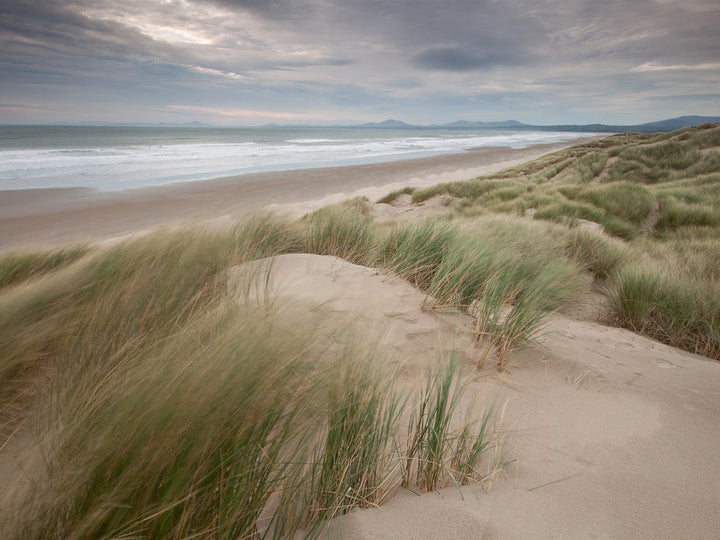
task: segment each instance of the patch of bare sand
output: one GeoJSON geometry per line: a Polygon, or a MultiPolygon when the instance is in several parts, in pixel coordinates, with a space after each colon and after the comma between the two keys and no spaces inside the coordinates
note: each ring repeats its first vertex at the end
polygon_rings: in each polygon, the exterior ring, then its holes
{"type": "Polygon", "coordinates": [[[399,372],[414,378],[439,357],[455,352],[464,355],[471,354],[471,321],[469,317],[455,310],[430,310],[433,300],[406,281],[389,272],[356,265],[335,257],[304,254],[291,254],[253,261],[229,270],[230,293],[239,301],[247,301],[253,304],[269,301],[281,306],[280,317],[286,308],[292,311],[284,315],[312,321],[322,342],[331,345],[334,339],[340,347],[352,331],[360,331],[370,344],[378,347],[398,364],[399,372]],[[247,275],[255,276],[249,282],[245,279],[247,275]]]}
{"type": "MultiPolygon", "coordinates": [[[[487,494],[480,486],[450,487],[420,496],[401,489],[379,509],[356,511],[331,522],[327,537],[354,539],[401,538],[427,539],[446,538],[518,539],[535,538],[717,538],[717,511],[720,506],[720,432],[716,429],[720,411],[720,364],[674,349],[627,331],[556,315],[551,318],[544,343],[513,355],[510,373],[499,375],[489,366],[480,372],[467,365],[467,374],[472,377],[470,392],[480,396],[494,396],[499,403],[506,403],[505,419],[513,435],[513,456],[517,461],[487,494]]],[[[355,322],[367,321],[381,333],[383,346],[394,353],[406,377],[413,377],[435,360],[442,349],[472,347],[468,334],[473,322],[470,316],[423,311],[424,295],[393,275],[331,258],[308,255],[287,255],[274,258],[270,279],[278,302],[303,302],[309,314],[324,311],[332,315],[323,319],[328,337],[355,322]]]]}
{"type": "Polygon", "coordinates": [[[421,220],[433,216],[438,216],[448,213],[456,207],[460,200],[459,198],[448,195],[440,194],[419,203],[413,203],[411,195],[402,195],[397,198],[390,204],[382,203],[378,203],[371,205],[370,210],[375,221],[381,223],[386,222],[390,222],[402,219],[410,221],[415,220],[421,220]]]}

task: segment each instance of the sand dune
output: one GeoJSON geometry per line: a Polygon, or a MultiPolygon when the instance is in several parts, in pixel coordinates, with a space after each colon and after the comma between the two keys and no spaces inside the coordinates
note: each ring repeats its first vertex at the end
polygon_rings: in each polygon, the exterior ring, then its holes
{"type": "MultiPolygon", "coordinates": [[[[261,302],[261,294],[269,290],[274,301],[289,306],[287,316],[313,320],[327,347],[340,347],[351,332],[359,330],[390,359],[402,384],[414,385],[438,358],[453,352],[465,359],[464,372],[471,382],[469,392],[482,401],[492,400],[503,408],[504,427],[511,436],[513,463],[487,492],[482,486],[449,487],[423,496],[401,489],[381,508],[355,511],[331,522],[328,537],[355,539],[398,538],[430,539],[443,538],[519,539],[534,538],[717,538],[720,533],[717,512],[720,507],[720,430],[720,364],[661,344],[628,331],[558,314],[550,317],[543,343],[513,354],[508,373],[498,374],[490,362],[482,369],[474,368],[473,319],[465,313],[435,308],[433,300],[407,282],[388,272],[359,266],[332,257],[297,254],[256,261],[229,271],[229,284],[238,301],[261,302]],[[238,279],[251,267],[261,276],[271,268],[268,290],[263,282],[249,288],[238,279]]],[[[103,198],[91,193],[18,193],[0,203],[0,250],[16,244],[65,242],[82,238],[101,238],[179,220],[241,214],[254,204],[297,215],[350,195],[374,193],[407,184],[435,183],[483,167],[486,173],[532,157],[527,151],[514,154],[498,150],[495,158],[461,155],[468,163],[417,160],[418,173],[408,181],[408,164],[381,164],[346,169],[354,174],[338,193],[337,170],[314,170],[316,201],[304,201],[302,191],[290,191],[282,204],[262,198],[290,177],[255,188],[230,180],[103,198]]],[[[26,454],[30,439],[17,440],[3,452],[11,459],[0,463],[0,479],[23,473],[17,465],[26,454]]],[[[429,214],[438,209],[427,203],[424,208],[374,206],[376,220],[429,214]]]]}
{"type": "MultiPolygon", "coordinates": [[[[441,491],[420,496],[401,489],[384,507],[354,512],[332,522],[327,535],[332,538],[366,539],[387,538],[477,538],[492,539],[565,538],[717,538],[717,511],[720,506],[720,432],[716,429],[720,411],[720,365],[623,330],[557,315],[551,317],[544,343],[514,354],[509,373],[499,374],[490,366],[478,371],[468,362],[465,373],[472,378],[470,393],[505,404],[505,425],[512,435],[512,453],[516,461],[487,493],[481,486],[447,487],[441,491]]],[[[454,350],[472,358],[471,316],[428,309],[428,298],[410,284],[386,272],[362,267],[328,256],[286,255],[273,258],[270,284],[277,301],[302,305],[306,316],[315,317],[328,339],[340,339],[349,324],[365,324],[381,333],[380,344],[400,365],[402,377],[408,382],[420,374],[444,351],[454,350]]],[[[250,264],[267,265],[267,260],[250,264]]]]}

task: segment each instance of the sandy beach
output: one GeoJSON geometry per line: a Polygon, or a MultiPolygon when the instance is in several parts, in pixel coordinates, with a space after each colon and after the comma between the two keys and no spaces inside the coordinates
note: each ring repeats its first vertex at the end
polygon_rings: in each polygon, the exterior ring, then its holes
{"type": "Polygon", "coordinates": [[[255,173],[203,181],[177,183],[154,187],[115,192],[102,192],[89,189],[45,189],[0,191],[0,251],[9,249],[53,246],[71,242],[94,241],[133,233],[153,227],[213,219],[223,216],[237,217],[264,209],[295,216],[353,196],[367,196],[372,202],[392,190],[407,186],[421,187],[438,183],[467,179],[501,170],[536,158],[548,153],[581,143],[583,138],[566,143],[535,145],[522,149],[502,147],[485,148],[425,158],[349,166],[255,173]]]}
{"type": "Polygon", "coordinates": [[[515,353],[508,373],[472,368],[474,319],[461,311],[427,310],[427,296],[393,274],[352,264],[333,257],[295,254],[276,257],[273,262],[273,286],[282,305],[304,307],[301,313],[332,341],[342,326],[352,323],[364,329],[363,335],[377,336],[380,351],[396,361],[398,383],[415,386],[438,360],[452,351],[464,359],[468,392],[482,403],[492,401],[501,410],[511,441],[513,464],[493,482],[490,491],[481,485],[453,486],[422,495],[403,488],[378,509],[355,511],[330,523],[327,538],[368,539],[382,538],[425,539],[449,538],[496,539],[560,538],[571,539],[714,538],[718,531],[714,513],[720,504],[718,443],[720,438],[714,426],[720,413],[720,364],[618,328],[576,318],[576,314],[556,314],[548,321],[547,334],[540,344],[515,353]]]}
{"type": "MultiPolygon", "coordinates": [[[[460,538],[494,539],[559,538],[566,539],[717,538],[717,512],[720,507],[720,436],[716,427],[720,409],[720,362],[670,346],[628,330],[609,326],[608,296],[600,293],[603,283],[576,269],[583,286],[563,309],[546,314],[539,337],[512,351],[506,371],[494,369],[501,359],[496,351],[484,357],[478,316],[466,304],[450,306],[391,270],[352,263],[337,254],[288,253],[220,267],[223,289],[234,303],[258,310],[264,301],[281,308],[270,326],[314,333],[318,348],[331,356],[348,347],[348,336],[360,336],[404,395],[414,396],[437,364],[450,357],[458,358],[468,409],[494,406],[501,445],[494,446],[497,455],[507,450],[509,462],[500,471],[488,457],[486,474],[466,486],[451,480],[426,491],[394,485],[381,505],[337,515],[324,524],[323,537],[350,539],[413,539],[460,538]]],[[[86,190],[45,190],[5,192],[0,200],[0,249],[110,239],[162,226],[221,219],[221,224],[255,211],[271,211],[294,217],[352,196],[364,195],[374,202],[390,190],[475,177],[539,157],[569,144],[552,144],[518,150],[490,148],[428,158],[367,165],[263,173],[115,193],[86,190]]],[[[0,492],[0,506],[10,507],[43,473],[40,448],[30,428],[18,428],[0,448],[0,484],[12,487],[0,492]]],[[[7,288],[5,310],[56,283],[87,278],[82,259],[68,269],[7,288]]],[[[371,205],[376,221],[403,215],[400,225],[441,208],[405,203],[371,205]]],[[[514,265],[536,256],[524,244],[514,265]]],[[[465,258],[482,235],[459,245],[465,258]]],[[[182,268],[183,291],[198,279],[185,277],[194,267],[182,268]]],[[[597,223],[590,233],[607,242],[611,239],[597,223]]],[[[530,242],[539,242],[550,229],[536,228],[530,242]]],[[[203,271],[209,265],[206,251],[196,256],[203,271]]],[[[477,231],[492,231],[491,221],[485,221],[477,231]]],[[[572,290],[571,273],[560,286],[572,290]]],[[[534,223],[516,216],[514,226],[534,223]]],[[[182,231],[181,244],[193,239],[182,231]]],[[[148,264],[138,274],[153,274],[148,264]]],[[[139,298],[142,313],[151,309],[139,298]]],[[[399,423],[408,426],[407,410],[399,423]]],[[[396,442],[408,435],[400,430],[396,442]]],[[[157,283],[167,284],[166,273],[157,283]]]]}

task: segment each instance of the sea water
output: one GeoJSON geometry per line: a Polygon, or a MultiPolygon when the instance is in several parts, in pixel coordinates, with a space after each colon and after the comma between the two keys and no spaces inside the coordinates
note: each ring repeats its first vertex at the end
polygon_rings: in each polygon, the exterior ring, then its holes
{"type": "Polygon", "coordinates": [[[103,190],[118,190],[180,181],[201,180],[243,173],[369,163],[461,152],[473,148],[495,146],[522,148],[532,144],[562,142],[594,134],[588,133],[504,130],[388,129],[297,127],[217,128],[203,127],[39,126],[0,126],[0,190],[39,188],[85,187],[103,190]]]}

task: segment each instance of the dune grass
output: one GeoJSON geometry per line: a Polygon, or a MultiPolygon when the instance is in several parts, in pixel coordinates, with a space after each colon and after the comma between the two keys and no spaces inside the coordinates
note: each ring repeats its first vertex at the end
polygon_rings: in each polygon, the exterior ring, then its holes
{"type": "Polygon", "coordinates": [[[461,426],[457,425],[457,413],[462,405],[466,384],[459,376],[457,359],[451,358],[434,367],[425,382],[409,421],[407,447],[402,474],[404,487],[418,485],[423,492],[432,491],[450,481],[458,485],[487,480],[508,463],[504,460],[486,460],[486,454],[493,448],[501,448],[503,443],[495,434],[496,427],[492,424],[497,419],[491,406],[478,419],[467,414],[461,426]],[[486,471],[481,470],[481,461],[485,462],[486,471]]]}
{"type": "MultiPolygon", "coordinates": [[[[294,224],[267,217],[250,219],[229,230],[192,229],[163,232],[84,253],[73,262],[19,279],[0,294],[0,333],[3,352],[0,368],[4,442],[23,423],[38,436],[40,472],[0,523],[3,538],[128,537],[200,537],[240,538],[262,533],[275,537],[299,534],[319,535],[327,520],[352,508],[379,505],[400,486],[407,450],[398,438],[399,418],[413,398],[392,385],[393,378],[367,344],[332,353],[313,341],[313,328],[303,328],[303,320],[289,320],[274,302],[229,302],[225,271],[233,264],[277,253],[308,250],[308,246],[353,258],[380,258],[383,235],[364,220],[365,211],[351,203],[352,216],[333,210],[294,224]],[[342,233],[359,225],[364,235],[342,233]]],[[[475,461],[483,459],[487,445],[478,445],[475,461]]],[[[458,419],[460,431],[473,432],[458,419]]],[[[485,429],[486,443],[494,437],[485,429]]]]}
{"type": "Polygon", "coordinates": [[[566,254],[584,269],[590,272],[596,280],[603,281],[610,277],[632,257],[631,248],[624,242],[597,231],[579,228],[575,228],[568,231],[565,241],[566,254]]]}
{"type": "Polygon", "coordinates": [[[319,524],[336,514],[343,513],[354,507],[367,507],[380,505],[395,487],[395,472],[398,457],[393,455],[393,440],[406,399],[394,388],[393,377],[382,378],[377,375],[386,371],[374,358],[367,346],[350,346],[342,355],[352,360],[338,363],[332,366],[340,371],[332,375],[327,385],[326,421],[321,425],[324,439],[314,455],[309,470],[308,493],[306,502],[305,521],[319,524]]]}
{"type": "Polygon", "coordinates": [[[375,202],[379,204],[391,204],[402,195],[413,195],[417,188],[410,187],[406,187],[399,190],[393,191],[384,196],[375,202]]]}
{"type": "MultiPolygon", "coordinates": [[[[440,194],[450,194],[462,200],[453,214],[461,221],[501,213],[522,217],[528,212],[537,220],[556,222],[563,229],[547,230],[558,246],[564,246],[564,255],[591,273],[609,299],[608,320],[676,346],[720,360],[717,344],[719,326],[715,291],[720,290],[717,247],[720,233],[720,124],[706,124],[663,134],[622,134],[570,148],[496,174],[461,182],[442,184],[413,192],[413,200],[418,201],[440,194]],[[583,219],[601,225],[601,231],[591,231],[580,228],[583,219]]],[[[498,336],[509,307],[502,298],[514,296],[499,291],[510,288],[495,283],[492,288],[483,288],[486,324],[498,336]]],[[[468,272],[474,247],[469,246],[465,256],[454,255],[453,262],[459,273],[468,272]]],[[[461,291],[460,282],[475,279],[469,277],[446,278],[464,303],[469,296],[461,291]]]]}
{"type": "Polygon", "coordinates": [[[373,240],[371,226],[371,218],[366,201],[362,199],[355,199],[339,205],[334,205],[323,208],[305,217],[306,226],[305,231],[305,242],[307,252],[317,254],[333,255],[358,264],[368,263],[372,258],[373,248],[373,240]]]}
{"type": "Polygon", "coordinates": [[[47,251],[12,252],[4,255],[0,258],[0,288],[35,277],[37,277],[71,263],[86,254],[89,248],[83,245],[77,245],[64,248],[47,251]]]}
{"type": "Polygon", "coordinates": [[[701,279],[672,268],[666,268],[662,271],[654,267],[631,265],[618,272],[608,284],[606,290],[612,313],[616,323],[631,330],[648,335],[671,345],[716,359],[720,359],[720,294],[716,280],[701,279]]]}
{"type": "Polygon", "coordinates": [[[581,289],[580,268],[551,240],[538,242],[536,234],[542,233],[535,224],[512,218],[483,218],[466,222],[462,226],[439,220],[429,220],[415,224],[396,224],[381,236],[380,265],[391,269],[431,295],[442,305],[449,305],[466,309],[479,302],[482,316],[478,323],[478,343],[482,337],[487,338],[485,357],[494,349],[497,353],[500,370],[506,369],[509,352],[533,341],[539,334],[547,315],[569,304],[581,289]],[[501,314],[510,313],[508,318],[501,314]]]}
{"type": "Polygon", "coordinates": [[[609,300],[609,317],[618,324],[691,351],[720,359],[720,319],[719,220],[720,126],[702,126],[662,135],[623,134],[563,151],[490,177],[411,192],[415,200],[445,192],[464,199],[450,219],[436,218],[418,223],[374,224],[366,201],[359,199],[319,210],[294,223],[269,216],[252,217],[232,228],[165,231],[104,248],[71,247],[64,250],[0,256],[0,447],[20,429],[37,434],[40,465],[27,490],[2,517],[0,535],[5,538],[118,537],[217,538],[320,536],[328,520],[353,508],[380,505],[402,484],[425,492],[451,483],[484,482],[504,461],[490,458],[493,448],[502,456],[497,413],[491,408],[469,412],[459,365],[440,361],[417,396],[397,388],[372,347],[348,341],[347,347],[333,350],[315,342],[313,331],[273,302],[232,302],[228,296],[227,269],[236,264],[281,253],[304,252],[334,255],[355,263],[391,269],[434,297],[439,304],[474,311],[481,358],[494,354],[500,371],[509,368],[513,351],[537,340],[547,315],[572,303],[583,289],[583,273],[590,274],[609,300]],[[656,228],[644,233],[640,226],[659,203],[656,228]],[[582,229],[579,219],[598,221],[604,230],[582,229]],[[537,219],[522,217],[531,208],[537,219]]]}

